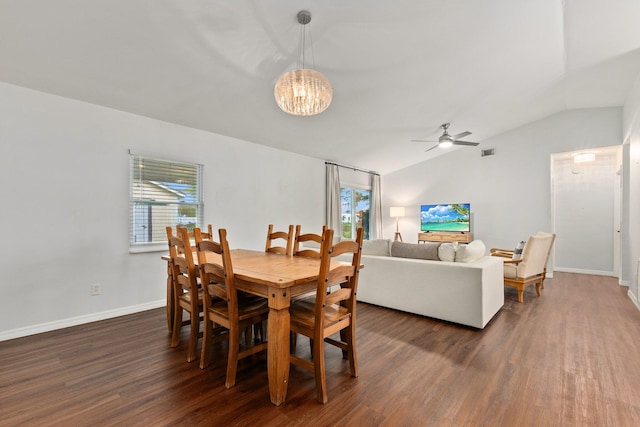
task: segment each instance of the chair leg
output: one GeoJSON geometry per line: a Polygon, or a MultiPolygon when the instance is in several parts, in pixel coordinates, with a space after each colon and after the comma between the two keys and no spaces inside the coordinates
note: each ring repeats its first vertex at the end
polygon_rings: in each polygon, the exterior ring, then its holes
{"type": "Polygon", "coordinates": [[[356,326],[352,323],[348,328],[344,329],[345,333],[345,341],[348,347],[348,351],[347,351],[350,367],[350,372],[352,377],[358,377],[357,353],[356,352],[355,327],[356,326]]]}
{"type": "Polygon", "coordinates": [[[258,322],[260,323],[254,323],[253,326],[254,335],[255,339],[259,342],[265,342],[266,340],[266,333],[265,322],[263,321],[258,322]]]}
{"type": "Polygon", "coordinates": [[[207,319],[206,315],[205,315],[201,354],[200,361],[200,368],[203,369],[207,367],[209,363],[210,359],[210,351],[211,343],[213,339],[213,322],[207,319]]]}
{"type": "Polygon", "coordinates": [[[191,328],[190,333],[189,346],[187,358],[187,362],[191,362],[196,359],[196,354],[199,335],[199,326],[200,322],[199,313],[192,312],[190,315],[191,319],[190,328],[191,328]]]}
{"type": "Polygon", "coordinates": [[[518,293],[518,301],[521,303],[523,303],[523,298],[524,288],[519,286],[517,289],[518,293]]]}
{"type": "MultiPolygon", "coordinates": [[[[347,333],[347,328],[340,330],[340,340],[345,343],[349,344],[349,339],[347,333]]],[[[348,350],[344,349],[342,349],[342,355],[343,359],[347,359],[348,357],[348,350]]]]}
{"type": "Polygon", "coordinates": [[[177,347],[179,343],[182,321],[183,310],[177,302],[176,304],[174,314],[174,322],[172,330],[171,345],[172,348],[177,347]]]}
{"type": "Polygon", "coordinates": [[[170,267],[168,271],[167,286],[167,320],[169,333],[171,334],[173,330],[174,318],[174,301],[173,284],[170,267]]]}
{"type": "Polygon", "coordinates": [[[245,328],[244,333],[244,344],[245,348],[247,348],[251,347],[253,338],[252,331],[252,326],[250,325],[245,328]]]}
{"type": "Polygon", "coordinates": [[[541,296],[541,290],[542,280],[541,282],[537,282],[535,285],[536,292],[538,297],[541,296]]]}
{"type": "Polygon", "coordinates": [[[229,330],[229,341],[226,382],[225,384],[226,388],[230,388],[235,385],[238,361],[238,357],[240,340],[240,331],[234,328],[234,330],[229,330]]]}
{"type": "Polygon", "coordinates": [[[325,364],[323,340],[318,338],[317,340],[313,340],[314,344],[313,349],[313,360],[315,372],[315,376],[317,399],[320,403],[326,403],[328,400],[328,396],[326,382],[325,364]]]}

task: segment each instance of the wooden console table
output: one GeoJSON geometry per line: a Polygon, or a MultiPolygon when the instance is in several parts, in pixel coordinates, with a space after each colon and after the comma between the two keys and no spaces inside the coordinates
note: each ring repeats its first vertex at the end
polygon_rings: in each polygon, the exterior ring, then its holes
{"type": "Polygon", "coordinates": [[[418,243],[423,242],[453,242],[470,243],[473,239],[473,234],[471,233],[440,232],[418,232],[418,243]]]}

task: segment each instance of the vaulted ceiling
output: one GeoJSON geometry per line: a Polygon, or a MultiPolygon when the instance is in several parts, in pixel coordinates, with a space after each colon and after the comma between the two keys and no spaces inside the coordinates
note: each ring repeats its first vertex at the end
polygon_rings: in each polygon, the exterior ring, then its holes
{"type": "Polygon", "coordinates": [[[385,173],[441,155],[442,148],[424,152],[431,144],[410,143],[411,139],[437,139],[440,124],[451,121],[450,133],[474,132],[465,139],[479,142],[504,131],[566,109],[621,106],[640,68],[640,3],[636,0],[398,0],[390,1],[348,0],[0,0],[0,81],[208,131],[314,157],[385,173]],[[295,19],[298,10],[310,10],[314,67],[330,78],[335,94],[330,109],[315,117],[293,117],[282,112],[275,103],[272,90],[279,75],[296,67],[300,42],[300,26],[295,19]]]}

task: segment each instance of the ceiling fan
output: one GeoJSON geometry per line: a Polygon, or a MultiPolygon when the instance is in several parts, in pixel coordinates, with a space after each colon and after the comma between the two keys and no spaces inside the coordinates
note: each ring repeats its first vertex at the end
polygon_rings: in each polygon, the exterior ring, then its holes
{"type": "Polygon", "coordinates": [[[439,143],[430,148],[424,151],[426,152],[430,151],[438,147],[445,148],[451,147],[452,145],[475,146],[480,144],[476,142],[463,141],[459,139],[466,137],[472,133],[467,131],[452,136],[448,133],[448,129],[451,123],[445,123],[440,126],[443,130],[443,134],[439,138],[437,141],[427,140],[412,140],[412,142],[436,142],[439,143]]]}

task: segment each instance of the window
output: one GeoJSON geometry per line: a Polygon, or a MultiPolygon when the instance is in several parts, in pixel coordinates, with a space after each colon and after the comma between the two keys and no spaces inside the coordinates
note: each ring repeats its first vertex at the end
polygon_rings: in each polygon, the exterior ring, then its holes
{"type": "Polygon", "coordinates": [[[364,231],[364,239],[369,239],[369,233],[370,203],[371,193],[370,189],[350,187],[341,187],[341,211],[342,233],[342,238],[349,239],[355,238],[357,227],[363,227],[364,231]]]}
{"type": "Polygon", "coordinates": [[[166,227],[180,224],[191,230],[202,223],[203,211],[202,188],[202,165],[176,162],[131,155],[130,160],[130,247],[132,251],[144,251],[159,245],[152,244],[162,243],[166,245],[166,227]]]}

